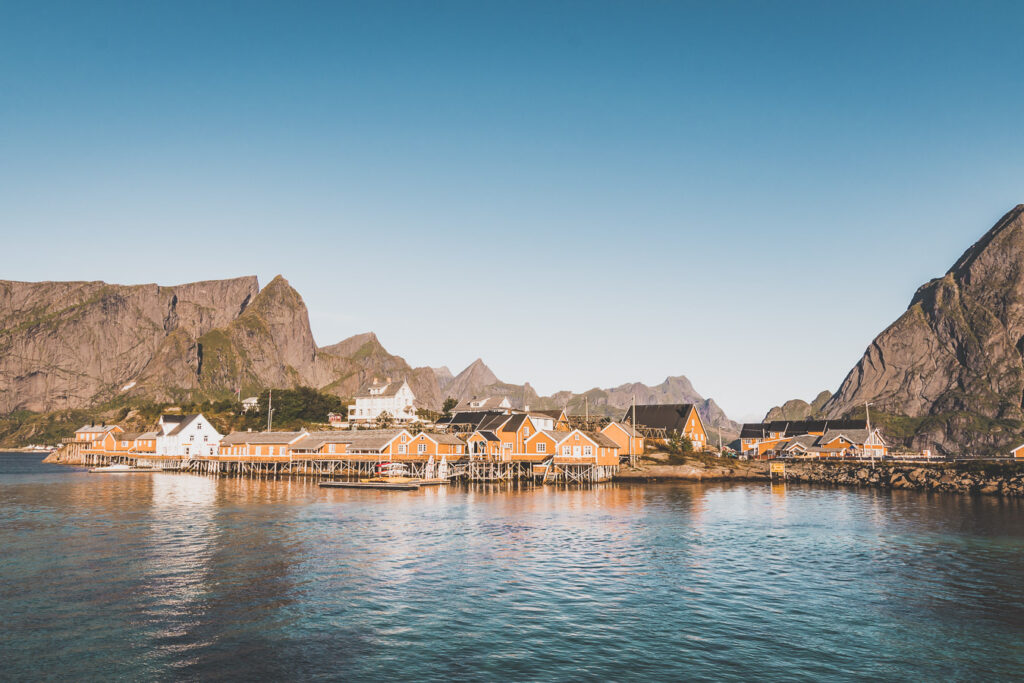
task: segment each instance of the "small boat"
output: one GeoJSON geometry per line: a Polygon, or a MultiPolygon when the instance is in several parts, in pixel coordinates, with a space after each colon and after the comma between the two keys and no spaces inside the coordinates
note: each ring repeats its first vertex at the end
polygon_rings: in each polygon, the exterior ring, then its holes
{"type": "Polygon", "coordinates": [[[114,464],[110,465],[92,468],[88,471],[91,473],[147,473],[157,472],[162,471],[156,468],[138,468],[123,464],[114,464]]]}
{"type": "Polygon", "coordinates": [[[321,488],[348,488],[390,490],[416,490],[421,486],[418,482],[411,480],[406,481],[379,479],[378,480],[344,481],[325,481],[318,483],[321,488]]]}
{"type": "Polygon", "coordinates": [[[389,478],[398,477],[407,477],[409,473],[408,468],[404,463],[390,462],[383,462],[376,465],[375,469],[377,477],[385,477],[389,478]]]}

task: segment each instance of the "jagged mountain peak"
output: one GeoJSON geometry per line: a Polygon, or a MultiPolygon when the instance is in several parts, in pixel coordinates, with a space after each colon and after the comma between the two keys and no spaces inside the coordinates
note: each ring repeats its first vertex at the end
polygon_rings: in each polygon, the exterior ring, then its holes
{"type": "Polygon", "coordinates": [[[374,332],[366,332],[349,337],[332,345],[321,348],[321,351],[329,354],[349,357],[357,353],[362,349],[367,349],[362,353],[369,353],[371,350],[384,349],[374,332]]]}
{"type": "Polygon", "coordinates": [[[480,358],[478,358],[452,379],[446,388],[446,393],[459,398],[469,398],[475,396],[488,395],[488,388],[494,385],[501,384],[499,380],[480,358]]]}
{"type": "MultiPolygon", "coordinates": [[[[988,258],[996,258],[1009,252],[1020,255],[1024,250],[1024,204],[1018,204],[1008,212],[984,235],[973,245],[965,251],[947,272],[961,278],[968,278],[977,267],[987,268],[993,264],[988,258]]],[[[998,259],[995,264],[1002,267],[1004,260],[998,259]]]]}

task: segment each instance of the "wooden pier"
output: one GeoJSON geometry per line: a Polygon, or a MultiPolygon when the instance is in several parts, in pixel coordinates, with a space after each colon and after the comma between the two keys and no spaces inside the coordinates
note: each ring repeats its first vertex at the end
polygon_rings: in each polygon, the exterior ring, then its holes
{"type": "MultiPolygon", "coordinates": [[[[377,467],[382,460],[379,455],[351,454],[330,458],[302,456],[215,456],[196,458],[187,458],[138,453],[106,453],[84,449],[76,454],[75,461],[67,463],[96,467],[114,464],[121,464],[162,471],[177,471],[208,475],[265,477],[302,476],[339,481],[354,481],[375,476],[377,467]]],[[[596,464],[590,461],[559,457],[540,461],[535,457],[513,455],[507,459],[468,456],[446,463],[445,472],[438,472],[438,465],[421,459],[393,458],[387,461],[400,462],[406,466],[409,476],[432,483],[455,481],[480,482],[530,482],[540,484],[591,484],[610,480],[618,473],[618,467],[596,464]]]]}

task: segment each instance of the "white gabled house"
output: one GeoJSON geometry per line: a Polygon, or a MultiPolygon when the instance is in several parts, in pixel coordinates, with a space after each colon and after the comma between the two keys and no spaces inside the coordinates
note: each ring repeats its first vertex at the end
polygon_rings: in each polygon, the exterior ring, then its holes
{"type": "Polygon", "coordinates": [[[397,423],[410,422],[416,419],[416,411],[414,405],[415,396],[406,381],[395,382],[388,378],[383,384],[375,378],[372,382],[364,386],[354,398],[356,402],[348,408],[348,422],[365,423],[374,423],[381,414],[387,412],[397,423]]]}
{"type": "Polygon", "coordinates": [[[175,456],[187,458],[198,458],[214,456],[218,453],[220,443],[223,437],[202,414],[184,415],[165,415],[160,416],[156,432],[156,455],[175,456]]]}

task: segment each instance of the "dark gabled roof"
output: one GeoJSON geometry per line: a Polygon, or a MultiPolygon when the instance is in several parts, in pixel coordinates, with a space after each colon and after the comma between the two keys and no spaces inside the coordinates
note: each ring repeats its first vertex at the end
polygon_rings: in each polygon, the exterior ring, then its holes
{"type": "Polygon", "coordinates": [[[500,440],[493,432],[489,431],[480,431],[479,434],[488,441],[498,442],[500,440]]]}
{"type": "Polygon", "coordinates": [[[444,418],[438,421],[437,424],[454,425],[468,425],[474,428],[483,423],[491,420],[497,417],[507,418],[509,416],[501,411],[469,411],[453,413],[449,418],[444,418]]]}
{"type": "Polygon", "coordinates": [[[755,438],[759,439],[767,436],[767,425],[763,423],[744,423],[741,428],[740,439],[751,439],[755,438]]]}
{"type": "Polygon", "coordinates": [[[850,419],[839,419],[835,420],[808,420],[790,421],[782,420],[763,423],[750,423],[744,424],[741,430],[741,438],[756,438],[767,437],[770,432],[780,433],[784,436],[792,436],[816,432],[825,432],[831,430],[861,430],[866,429],[866,420],[850,419]]]}
{"type": "Polygon", "coordinates": [[[179,423],[185,420],[187,416],[180,414],[163,414],[160,419],[164,423],[170,424],[175,423],[179,423]]]}
{"type": "Polygon", "coordinates": [[[623,418],[623,422],[628,421],[635,425],[655,429],[665,429],[667,433],[684,432],[691,412],[694,408],[693,404],[655,404],[651,405],[635,405],[636,414],[633,420],[633,406],[628,408],[623,418]]]}
{"type": "Polygon", "coordinates": [[[549,417],[558,420],[562,416],[565,411],[561,409],[553,409],[549,410],[531,410],[530,412],[549,417]]]}
{"type": "Polygon", "coordinates": [[[504,431],[513,432],[517,431],[521,427],[528,417],[526,414],[515,414],[503,425],[502,430],[504,431]]]}
{"type": "Polygon", "coordinates": [[[179,433],[189,425],[199,418],[201,414],[193,414],[186,416],[182,416],[183,418],[177,426],[169,432],[168,431],[168,435],[174,435],[179,433]]]}
{"type": "Polygon", "coordinates": [[[477,429],[482,430],[496,430],[500,428],[511,419],[511,416],[503,413],[491,415],[481,420],[477,425],[477,429]]]}

